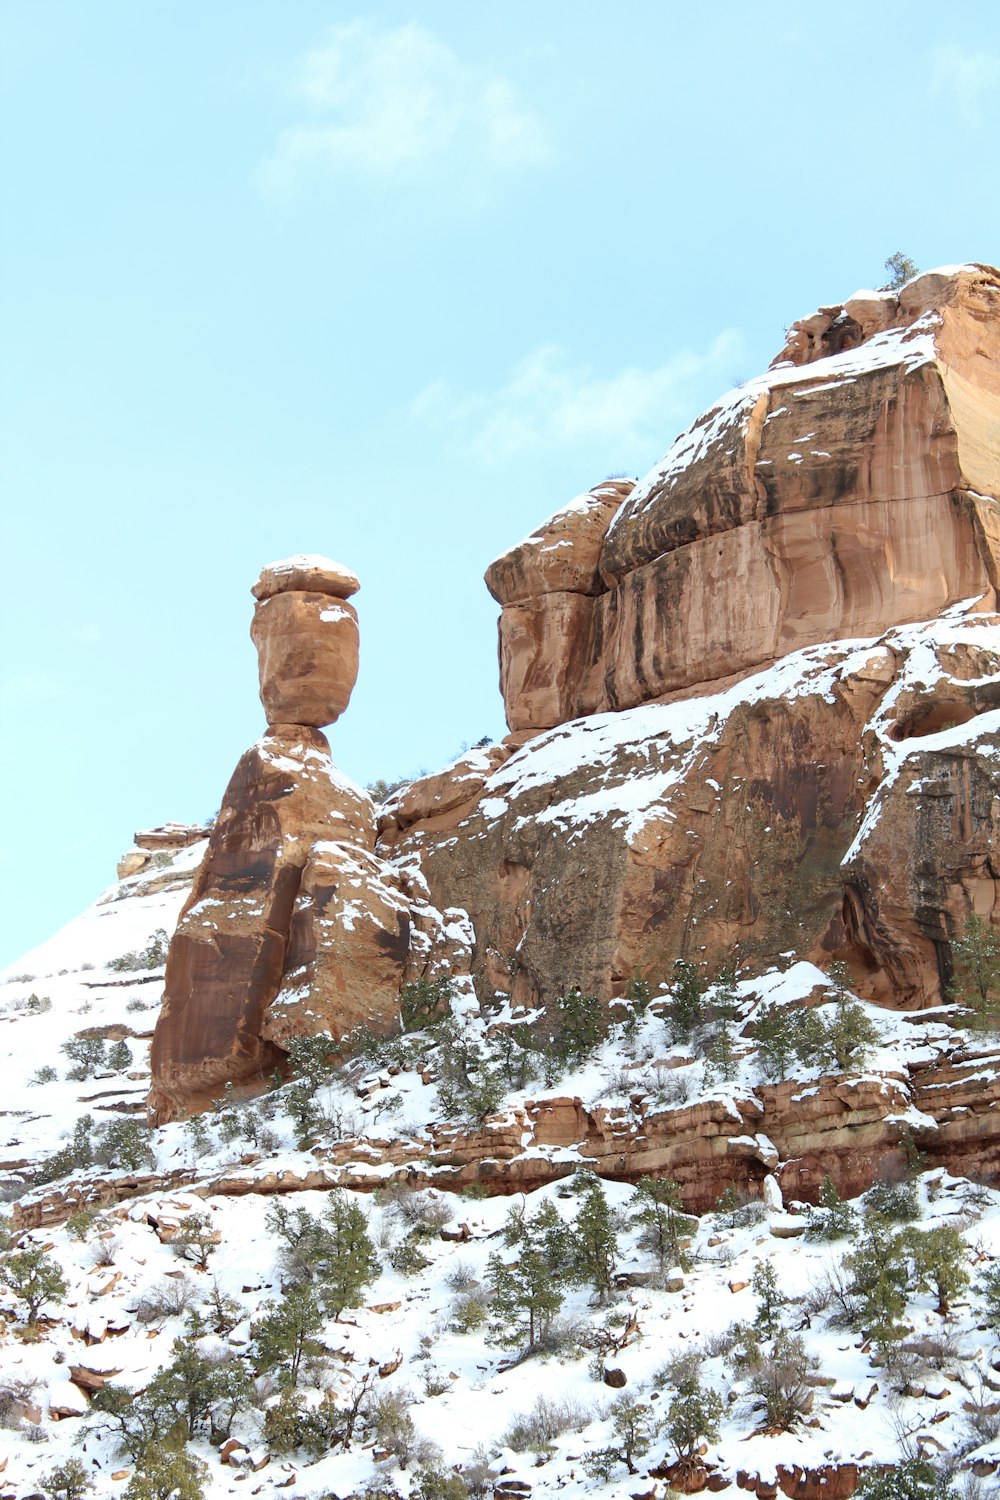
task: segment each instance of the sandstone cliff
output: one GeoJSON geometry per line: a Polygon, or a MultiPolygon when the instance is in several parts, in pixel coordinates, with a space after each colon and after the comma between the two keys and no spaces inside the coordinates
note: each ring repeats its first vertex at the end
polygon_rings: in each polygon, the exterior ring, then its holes
{"type": "Polygon", "coordinates": [[[556,516],[487,570],[487,583],[503,609],[500,627],[501,686],[512,731],[539,731],[580,715],[635,706],[746,672],[802,646],[857,635],[873,635],[895,624],[932,617],[959,600],[974,598],[995,606],[1000,535],[995,501],[1000,491],[1000,274],[984,265],[922,275],[896,293],[864,294],[793,325],[787,345],[769,371],[730,393],[676,440],[660,463],[613,508],[612,486],[600,487],[556,516]]]}

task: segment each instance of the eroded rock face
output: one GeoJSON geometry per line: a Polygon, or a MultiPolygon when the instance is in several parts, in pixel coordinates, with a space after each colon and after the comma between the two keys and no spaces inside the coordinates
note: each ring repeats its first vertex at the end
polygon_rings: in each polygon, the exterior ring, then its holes
{"type": "MultiPolygon", "coordinates": [[[[385,818],[382,837],[396,854],[419,859],[437,904],[466,907],[476,932],[474,972],[481,999],[501,992],[521,1004],[543,1003],[575,982],[606,1000],[619,994],[631,974],[664,981],[678,955],[716,968],[744,961],[754,968],[790,950],[825,967],[836,957],[847,961],[863,994],[897,1008],[938,1003],[948,977],[950,944],[971,910],[994,911],[997,837],[1000,621],[973,615],[890,631],[879,640],[807,649],[717,694],[589,718],[533,738],[485,778],[476,805],[400,825],[385,818]],[[913,727],[951,724],[928,743],[913,727]]],[[[419,783],[405,797],[412,809],[422,806],[419,783]]]]}
{"type": "MultiPolygon", "coordinates": [[[[152,1112],[162,1121],[187,1108],[206,1105],[226,1084],[265,1078],[282,1059],[262,1033],[264,1018],[281,987],[293,919],[307,865],[318,842],[371,848],[374,842],[374,813],[370,799],[334,771],[325,737],[316,729],[298,726],[268,733],[244,754],[229,784],[204,859],[170,945],[163,1003],[152,1047],[152,1112]]],[[[395,996],[375,991],[371,1008],[393,1005],[395,996]]]]}
{"type": "Polygon", "coordinates": [[[601,545],[598,586],[592,571],[594,539],[604,513],[553,534],[558,517],[489,568],[486,581],[504,608],[500,626],[501,681],[511,730],[536,732],[580,715],[634,706],[747,672],[801,646],[853,635],[872,635],[899,623],[929,618],[961,599],[996,606],[1000,535],[1000,272],[977,266],[920,277],[896,294],[869,294],[801,321],[776,365],[702,415],[649,475],[622,497],[601,545]]]}
{"type": "Polygon", "coordinates": [[[260,696],[269,725],[300,724],[319,727],[333,723],[346,710],[358,675],[359,633],[356,610],[344,600],[316,592],[282,591],[257,603],[250,631],[259,656],[260,696]]]}
{"type": "Polygon", "coordinates": [[[250,632],[258,652],[261,699],[269,725],[300,724],[318,728],[333,723],[346,709],[358,675],[359,634],[356,610],[346,601],[361,587],[355,574],[343,565],[327,558],[303,554],[264,566],[252,592],[257,602],[250,632]]]}

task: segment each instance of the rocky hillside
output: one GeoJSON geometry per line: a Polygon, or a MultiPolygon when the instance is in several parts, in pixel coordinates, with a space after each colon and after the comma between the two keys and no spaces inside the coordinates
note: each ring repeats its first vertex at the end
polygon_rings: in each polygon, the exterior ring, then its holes
{"type": "Polygon", "coordinates": [[[357,579],[347,567],[310,555],[267,566],[252,590],[266,732],[239,760],[212,828],[169,827],[140,833],[92,910],[0,976],[0,1029],[8,1066],[0,1171],[12,1212],[0,1265],[0,1496],[230,1494],[236,1492],[511,1500],[537,1493],[661,1497],[670,1488],[843,1497],[880,1464],[932,1461],[968,1489],[1000,1464],[1000,1268],[997,841],[1000,713],[1000,272],[972,265],[922,275],[895,293],[865,293],[794,324],[776,363],[697,420],[644,481],[607,480],[556,514],[487,571],[500,614],[500,670],[511,733],[375,804],[336,769],[323,729],[347,710],[358,669],[357,579]]]}

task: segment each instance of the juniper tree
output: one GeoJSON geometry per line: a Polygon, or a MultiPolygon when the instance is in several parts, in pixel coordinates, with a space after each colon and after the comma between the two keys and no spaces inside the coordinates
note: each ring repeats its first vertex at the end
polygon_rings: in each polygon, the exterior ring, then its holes
{"type": "Polygon", "coordinates": [[[829,1174],[824,1174],[817,1210],[810,1210],[804,1236],[809,1240],[828,1241],[840,1239],[854,1234],[857,1228],[858,1216],[852,1205],[842,1200],[829,1174]]]}
{"type": "Polygon", "coordinates": [[[795,1053],[796,1027],[787,1008],[773,1003],[765,1003],[759,1010],[754,1022],[754,1036],[759,1057],[764,1068],[771,1077],[781,1080],[788,1076],[795,1053]]]}
{"type": "Polygon", "coordinates": [[[706,986],[694,964],[684,959],[677,959],[673,966],[670,996],[666,1009],[666,1024],[671,1041],[682,1043],[689,1041],[693,1033],[702,1022],[706,986]]]}
{"type": "Polygon", "coordinates": [[[41,1477],[40,1484],[43,1492],[54,1500],[81,1500],[84,1495],[93,1489],[93,1481],[87,1470],[79,1459],[71,1457],[65,1462],[41,1477]]]}
{"type": "Polygon", "coordinates": [[[219,1239],[218,1233],[213,1230],[211,1218],[208,1213],[199,1211],[184,1216],[180,1220],[173,1238],[170,1243],[175,1254],[194,1263],[200,1269],[206,1269],[210,1256],[217,1250],[219,1239]]]}
{"type": "Polygon", "coordinates": [[[702,1387],[696,1375],[683,1377],[678,1383],[677,1392],[666,1411],[665,1430],[681,1464],[691,1464],[702,1441],[714,1442],[718,1436],[718,1426],[723,1410],[723,1401],[717,1392],[702,1387]]]}
{"type": "Polygon", "coordinates": [[[280,1381],[296,1387],[304,1358],[321,1355],[324,1347],[315,1337],[325,1322],[325,1314],[315,1288],[307,1285],[290,1287],[284,1294],[281,1301],[266,1304],[263,1316],[252,1325],[253,1351],[257,1369],[263,1373],[277,1370],[280,1381]]]}
{"type": "Polygon", "coordinates": [[[488,1259],[486,1275],[492,1291],[490,1333],[493,1341],[510,1348],[525,1343],[529,1352],[543,1341],[563,1303],[562,1287],[566,1274],[566,1228],[551,1202],[547,1201],[531,1219],[522,1211],[510,1214],[504,1230],[505,1242],[509,1248],[517,1247],[517,1260],[511,1264],[504,1262],[496,1252],[488,1259]]]}
{"type": "Polygon", "coordinates": [[[67,1293],[67,1284],[58,1263],[40,1246],[31,1245],[27,1248],[7,1253],[0,1262],[0,1280],[26,1308],[28,1325],[34,1325],[43,1306],[49,1301],[60,1301],[67,1293]]]}
{"type": "Polygon", "coordinates": [[[557,1060],[564,1065],[575,1066],[586,1060],[599,1044],[604,1034],[604,1018],[600,1002],[595,996],[584,994],[579,986],[573,986],[555,999],[550,1008],[551,1046],[557,1060]]]}
{"type": "Polygon", "coordinates": [[[200,1459],[182,1450],[166,1448],[152,1450],[145,1456],[124,1490],[124,1500],[202,1500],[209,1480],[209,1467],[200,1459]]]}
{"type": "Polygon", "coordinates": [[[617,1237],[613,1226],[611,1212],[599,1180],[590,1173],[584,1192],[584,1200],[574,1222],[572,1237],[572,1267],[576,1276],[593,1287],[599,1303],[604,1304],[611,1294],[612,1280],[617,1258],[617,1237]]]}
{"type": "Polygon", "coordinates": [[[265,1221],[268,1227],[283,1242],[278,1256],[283,1269],[315,1286],[317,1296],[325,1311],[338,1319],[346,1308],[359,1305],[364,1290],[380,1273],[379,1261],[368,1231],[368,1222],[361,1208],[343,1192],[332,1193],[322,1218],[317,1218],[304,1209],[289,1210],[280,1201],[272,1204],[265,1221]]]}
{"type": "Polygon", "coordinates": [[[754,1325],[768,1338],[775,1338],[781,1327],[781,1309],[787,1303],[787,1298],[781,1290],[773,1264],[769,1261],[760,1261],[755,1267],[752,1277],[752,1291],[759,1301],[754,1325]]]}
{"type": "Polygon", "coordinates": [[[856,1250],[844,1256],[843,1267],[849,1278],[847,1293],[856,1300],[858,1324],[877,1346],[884,1360],[893,1352],[903,1331],[903,1320],[906,1315],[909,1277],[902,1235],[894,1235],[884,1222],[875,1219],[867,1221],[866,1231],[856,1250]]]}
{"type": "Polygon", "coordinates": [[[950,1312],[952,1302],[970,1283],[970,1275],[966,1264],[967,1248],[958,1230],[951,1226],[939,1225],[925,1231],[910,1229],[905,1233],[905,1243],[911,1257],[916,1285],[921,1289],[932,1292],[937,1298],[935,1312],[944,1317],[950,1312]]]}
{"type": "Polygon", "coordinates": [[[896,290],[918,274],[918,268],[912,259],[899,250],[891,254],[884,262],[885,269],[889,274],[889,280],[879,289],[883,291],[896,290]]]}
{"type": "Polygon", "coordinates": [[[613,1442],[585,1457],[584,1464],[590,1476],[608,1482],[618,1464],[624,1464],[630,1474],[635,1476],[639,1471],[634,1461],[647,1453],[660,1427],[649,1404],[622,1395],[612,1405],[610,1414],[612,1423],[613,1442]]]}
{"type": "Polygon", "coordinates": [[[952,998],[972,1010],[974,1026],[984,1030],[996,1029],[1000,1015],[1000,930],[975,913],[966,920],[962,936],[952,942],[953,979],[951,989],[952,998]]]}
{"type": "Polygon", "coordinates": [[[680,1185],[671,1179],[643,1177],[639,1182],[632,1212],[633,1223],[640,1227],[639,1246],[654,1255],[659,1272],[665,1273],[675,1266],[685,1267],[685,1257],[681,1242],[696,1227],[696,1221],[683,1213],[680,1185]]]}

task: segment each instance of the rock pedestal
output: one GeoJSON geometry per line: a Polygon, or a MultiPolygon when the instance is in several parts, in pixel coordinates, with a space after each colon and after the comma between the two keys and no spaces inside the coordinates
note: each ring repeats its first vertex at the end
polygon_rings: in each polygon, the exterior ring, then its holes
{"type": "Polygon", "coordinates": [[[321,726],[334,720],[345,710],[358,673],[358,631],[355,611],[345,598],[359,587],[352,572],[324,558],[298,557],[265,567],[253,591],[258,601],[251,633],[259,652],[261,696],[268,719],[268,732],[242,756],[227,789],[205,855],[170,945],[164,999],[152,1044],[150,1112],[158,1122],[208,1106],[230,1083],[241,1089],[260,1088],[275,1068],[281,1069],[289,1037],[323,1031],[338,1039],[361,1023],[380,1031],[397,1019],[399,989],[406,978],[424,972],[433,947],[460,969],[462,955],[440,942],[442,921],[419,892],[404,887],[404,877],[374,856],[375,814],[370,796],[336,771],[321,726]]]}

